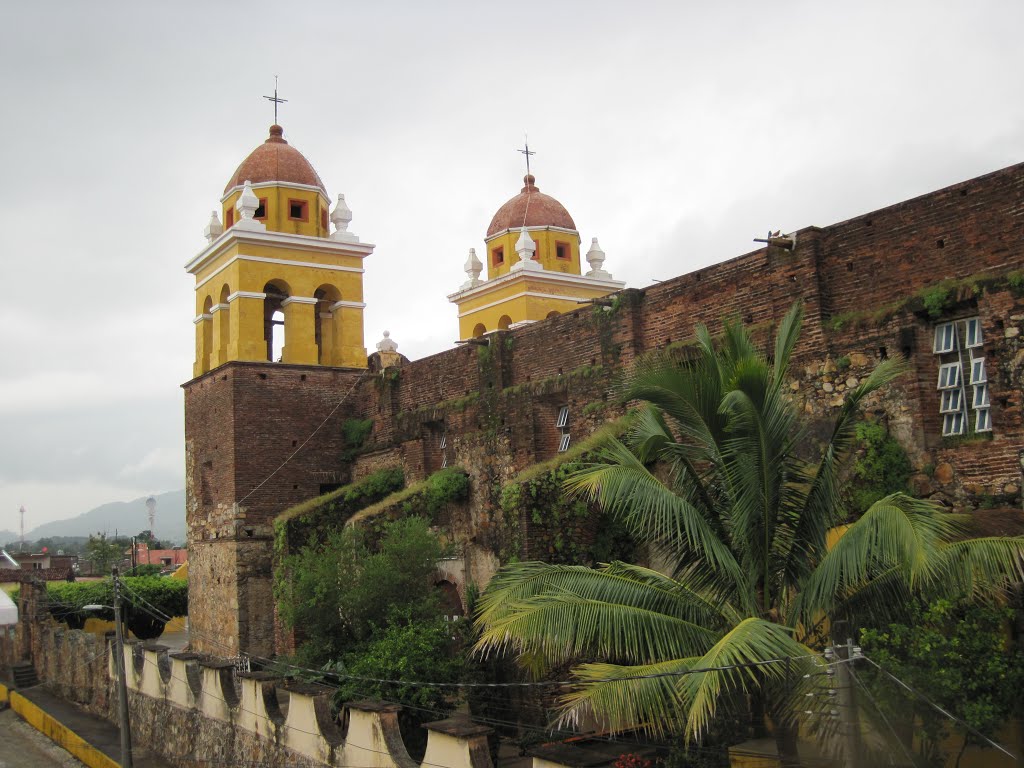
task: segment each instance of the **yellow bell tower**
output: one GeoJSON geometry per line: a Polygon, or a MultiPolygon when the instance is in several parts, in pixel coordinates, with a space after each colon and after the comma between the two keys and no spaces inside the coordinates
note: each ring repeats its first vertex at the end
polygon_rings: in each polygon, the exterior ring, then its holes
{"type": "Polygon", "coordinates": [[[209,245],[185,266],[196,279],[196,354],[193,372],[197,377],[229,361],[268,361],[307,365],[366,368],[367,360],[363,329],[363,259],[375,250],[347,230],[353,215],[341,194],[330,214],[330,199],[322,181],[307,159],[284,139],[281,126],[273,125],[265,142],[256,148],[239,166],[225,187],[220,215],[214,210],[204,233],[209,245]]]}
{"type": "Polygon", "coordinates": [[[460,338],[479,337],[486,333],[534,322],[577,309],[581,301],[608,295],[625,287],[625,282],[615,280],[603,268],[605,255],[594,237],[586,257],[592,269],[582,275],[579,233],[571,216],[558,200],[540,192],[534,176],[527,173],[520,193],[501,206],[492,219],[485,238],[486,280],[479,279],[484,267],[472,248],[464,268],[468,278],[457,292],[447,298],[458,307],[460,338]]]}

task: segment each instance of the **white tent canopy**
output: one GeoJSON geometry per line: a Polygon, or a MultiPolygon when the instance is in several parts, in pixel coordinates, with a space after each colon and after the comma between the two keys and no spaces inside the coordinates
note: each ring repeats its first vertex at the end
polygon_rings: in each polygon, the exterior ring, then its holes
{"type": "Polygon", "coordinates": [[[18,622],[18,611],[17,607],[11,598],[4,590],[0,589],[0,626],[15,624],[18,622]]]}

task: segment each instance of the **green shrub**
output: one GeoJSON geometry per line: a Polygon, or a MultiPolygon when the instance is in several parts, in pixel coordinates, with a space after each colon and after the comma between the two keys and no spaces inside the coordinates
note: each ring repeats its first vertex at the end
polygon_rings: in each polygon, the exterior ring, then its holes
{"type": "MultiPolygon", "coordinates": [[[[125,622],[128,628],[137,638],[145,640],[160,637],[166,624],[166,617],[188,615],[188,584],[186,580],[152,576],[122,577],[125,622]]],[[[49,582],[47,588],[51,615],[75,629],[81,629],[89,617],[113,620],[113,610],[87,611],[82,610],[85,605],[111,606],[113,602],[113,588],[110,578],[96,582],[49,582]]]]}
{"type": "Polygon", "coordinates": [[[875,502],[887,495],[900,491],[906,492],[912,468],[909,458],[900,444],[889,434],[881,423],[864,421],[856,425],[856,435],[861,451],[853,467],[853,479],[850,484],[850,499],[853,512],[858,515],[866,510],[875,502]]]}
{"type": "Polygon", "coordinates": [[[357,455],[372,431],[373,425],[373,419],[346,419],[342,425],[342,433],[346,447],[342,454],[342,460],[351,461],[357,455]]]}

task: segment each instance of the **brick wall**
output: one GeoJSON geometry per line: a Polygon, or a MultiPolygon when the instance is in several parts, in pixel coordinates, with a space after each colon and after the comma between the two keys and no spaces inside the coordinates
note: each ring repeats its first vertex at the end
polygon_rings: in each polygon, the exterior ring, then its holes
{"type": "Polygon", "coordinates": [[[466,467],[473,481],[472,515],[459,532],[470,576],[482,586],[496,565],[495,553],[504,537],[495,507],[501,485],[517,472],[554,454],[559,435],[553,421],[559,405],[570,405],[570,428],[575,443],[622,410],[613,400],[617,379],[643,353],[691,339],[696,324],[705,323],[716,333],[726,317],[751,325],[763,340],[796,299],[803,302],[806,320],[792,364],[792,390],[811,420],[823,423],[832,416],[851,380],[865,376],[881,357],[908,354],[912,372],[869,405],[910,452],[917,488],[951,506],[968,510],[995,496],[1008,503],[1019,503],[1021,464],[1017,446],[1024,444],[1020,399],[1024,353],[1018,340],[1024,324],[1024,305],[1008,284],[1005,275],[1024,266],[1024,165],[1019,165],[829,227],[800,229],[792,250],[770,246],[648,288],[620,292],[611,307],[587,306],[552,319],[488,336],[490,346],[467,345],[361,378],[346,401],[294,459],[236,510],[231,504],[263,480],[311,435],[359,375],[354,371],[274,364],[231,363],[185,385],[189,536],[193,562],[212,586],[196,599],[217,604],[201,622],[204,629],[215,629],[214,615],[226,605],[238,613],[227,631],[240,631],[243,645],[269,642],[269,523],[275,513],[317,494],[322,484],[363,476],[384,466],[402,466],[410,483],[440,466],[438,435],[447,434],[449,464],[466,467]],[[934,323],[915,294],[942,280],[980,275],[983,283],[954,290],[948,316],[979,316],[982,321],[992,394],[993,439],[961,443],[942,438],[932,340],[934,323]],[[373,418],[374,428],[361,455],[344,462],[341,424],[347,418],[373,418]],[[219,547],[234,552],[222,563],[211,552],[219,547]]]}

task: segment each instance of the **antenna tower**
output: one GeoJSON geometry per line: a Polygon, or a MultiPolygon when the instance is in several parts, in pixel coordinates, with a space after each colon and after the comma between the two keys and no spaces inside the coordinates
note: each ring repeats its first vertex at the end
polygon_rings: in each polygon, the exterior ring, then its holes
{"type": "Polygon", "coordinates": [[[20,514],[20,549],[23,553],[25,549],[25,507],[22,505],[19,510],[20,514]]]}

